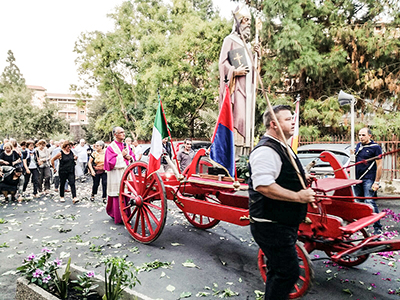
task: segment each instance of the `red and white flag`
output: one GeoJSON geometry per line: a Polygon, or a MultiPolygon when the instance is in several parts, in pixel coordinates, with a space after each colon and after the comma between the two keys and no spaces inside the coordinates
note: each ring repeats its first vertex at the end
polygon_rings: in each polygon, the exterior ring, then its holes
{"type": "Polygon", "coordinates": [[[165,116],[162,108],[162,104],[160,99],[157,111],[153,128],[151,143],[151,147],[149,157],[149,161],[148,170],[147,174],[150,175],[155,172],[160,168],[161,160],[161,156],[163,152],[162,140],[169,136],[168,129],[165,116]]]}

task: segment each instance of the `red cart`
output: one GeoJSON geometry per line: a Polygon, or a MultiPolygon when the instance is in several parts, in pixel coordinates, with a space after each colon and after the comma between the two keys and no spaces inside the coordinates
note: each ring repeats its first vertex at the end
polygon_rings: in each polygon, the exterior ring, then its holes
{"type": "MultiPolygon", "coordinates": [[[[136,241],[147,244],[152,242],[158,238],[165,225],[167,210],[167,200],[173,201],[183,212],[188,221],[195,227],[203,229],[211,228],[222,221],[244,226],[250,224],[248,204],[247,184],[235,182],[229,177],[209,174],[219,168],[209,158],[204,149],[200,149],[196,154],[190,166],[179,176],[169,173],[159,173],[147,174],[147,164],[143,162],[135,162],[127,168],[121,181],[119,201],[122,219],[129,233],[136,241]]],[[[296,245],[301,272],[299,279],[290,295],[291,299],[304,295],[310,287],[313,273],[309,255],[313,250],[322,250],[336,263],[346,266],[355,266],[365,261],[371,253],[396,250],[400,249],[400,240],[384,241],[379,240],[377,236],[370,236],[364,228],[385,216],[384,212],[375,214],[369,205],[355,202],[353,196],[351,186],[360,181],[347,179],[346,171],[337,171],[334,178],[321,179],[313,183],[312,187],[318,194],[317,209],[309,205],[306,221],[299,226],[299,241],[296,245]]],[[[319,158],[330,163],[334,170],[338,170],[341,166],[332,153],[324,151],[319,158]]],[[[258,256],[258,263],[263,280],[267,280],[266,275],[266,269],[267,263],[261,249],[258,256]]]]}

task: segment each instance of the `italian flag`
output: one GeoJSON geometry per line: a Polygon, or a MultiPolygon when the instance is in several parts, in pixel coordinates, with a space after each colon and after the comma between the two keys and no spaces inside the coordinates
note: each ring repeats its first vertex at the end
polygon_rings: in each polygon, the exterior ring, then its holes
{"type": "Polygon", "coordinates": [[[147,174],[150,175],[155,172],[160,168],[161,156],[163,152],[162,139],[169,136],[168,131],[166,120],[163,110],[161,100],[160,100],[157,111],[153,128],[149,158],[148,170],[147,174]]]}

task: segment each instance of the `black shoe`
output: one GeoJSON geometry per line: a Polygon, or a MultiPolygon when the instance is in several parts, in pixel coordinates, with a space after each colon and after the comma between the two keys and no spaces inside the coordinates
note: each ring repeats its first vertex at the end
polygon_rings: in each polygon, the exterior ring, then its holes
{"type": "Polygon", "coordinates": [[[93,201],[95,200],[95,196],[93,194],[90,198],[90,201],[94,202],[93,201]]]}

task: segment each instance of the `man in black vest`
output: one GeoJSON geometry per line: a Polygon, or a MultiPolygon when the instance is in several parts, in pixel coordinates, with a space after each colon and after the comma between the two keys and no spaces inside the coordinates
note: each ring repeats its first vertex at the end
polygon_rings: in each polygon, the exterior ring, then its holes
{"type": "Polygon", "coordinates": [[[249,162],[250,177],[249,182],[249,209],[251,220],[251,232],[255,240],[264,253],[268,261],[268,272],[264,299],[281,300],[286,300],[291,290],[299,277],[299,270],[298,259],[295,246],[299,224],[305,219],[307,211],[307,203],[314,202],[314,192],[311,188],[304,189],[299,177],[303,177],[303,183],[308,180],[300,163],[295,153],[289,149],[300,171],[299,175],[292,164],[285,146],[286,142],[294,134],[294,119],[289,106],[279,105],[273,108],[274,112],[285,137],[281,137],[278,126],[268,110],[264,115],[264,121],[267,131],[250,155],[249,162]]]}

